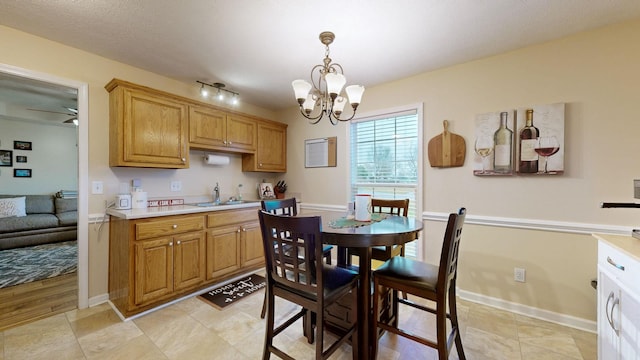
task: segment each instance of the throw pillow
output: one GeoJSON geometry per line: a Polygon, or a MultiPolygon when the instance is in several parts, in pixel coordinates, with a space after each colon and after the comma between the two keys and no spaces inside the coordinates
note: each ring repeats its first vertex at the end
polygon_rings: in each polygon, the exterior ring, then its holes
{"type": "Polygon", "coordinates": [[[0,218],[11,217],[21,217],[26,216],[26,208],[25,197],[18,197],[16,198],[4,198],[0,199],[0,218]]]}

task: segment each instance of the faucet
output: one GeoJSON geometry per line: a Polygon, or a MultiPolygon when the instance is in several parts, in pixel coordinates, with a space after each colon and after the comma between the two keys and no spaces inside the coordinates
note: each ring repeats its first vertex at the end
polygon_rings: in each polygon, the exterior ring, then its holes
{"type": "Polygon", "coordinates": [[[218,182],[216,182],[216,186],[214,188],[214,202],[216,203],[220,203],[220,190],[218,182]]]}

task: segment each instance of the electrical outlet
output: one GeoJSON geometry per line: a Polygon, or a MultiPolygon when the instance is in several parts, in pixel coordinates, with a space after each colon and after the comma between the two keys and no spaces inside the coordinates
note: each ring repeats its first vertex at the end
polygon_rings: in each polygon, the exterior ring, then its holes
{"type": "Polygon", "coordinates": [[[182,187],[182,185],[181,181],[172,181],[170,187],[172,192],[176,192],[181,191],[182,187]]]}
{"type": "Polygon", "coordinates": [[[514,280],[517,282],[525,282],[525,269],[523,268],[514,268],[514,280]]]}
{"type": "Polygon", "coordinates": [[[103,194],[104,189],[103,188],[103,182],[101,181],[93,181],[92,184],[92,194],[103,194]]]}

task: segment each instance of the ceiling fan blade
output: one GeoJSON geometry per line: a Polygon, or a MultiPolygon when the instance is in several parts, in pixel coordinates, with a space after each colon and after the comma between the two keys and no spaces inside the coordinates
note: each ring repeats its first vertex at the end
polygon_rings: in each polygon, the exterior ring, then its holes
{"type": "Polygon", "coordinates": [[[47,110],[35,109],[28,108],[27,110],[36,111],[42,112],[59,114],[72,116],[76,116],[78,114],[76,113],[60,112],[47,110]]]}

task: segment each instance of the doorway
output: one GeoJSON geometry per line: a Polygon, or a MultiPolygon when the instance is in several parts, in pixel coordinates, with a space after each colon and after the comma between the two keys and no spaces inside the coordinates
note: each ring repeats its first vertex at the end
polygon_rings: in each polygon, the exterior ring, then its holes
{"type": "MultiPolygon", "coordinates": [[[[77,243],[78,263],[77,268],[78,308],[86,308],[88,304],[88,226],[88,127],[88,84],[73,80],[62,78],[52,75],[15,67],[8,65],[0,64],[0,78],[7,77],[15,79],[22,79],[25,86],[35,86],[40,83],[49,90],[58,88],[62,91],[73,90],[77,97],[76,107],[70,107],[60,109],[61,115],[68,118],[61,121],[72,120],[72,117],[76,117],[77,123],[76,129],[77,153],[77,210],[78,214],[77,225],[77,243]]],[[[2,172],[3,179],[6,174],[2,172]]],[[[38,110],[48,110],[44,108],[38,110]]],[[[6,106],[3,110],[7,111],[6,106]]],[[[67,123],[71,126],[75,125],[67,123]]]]}

